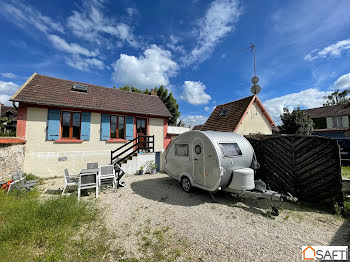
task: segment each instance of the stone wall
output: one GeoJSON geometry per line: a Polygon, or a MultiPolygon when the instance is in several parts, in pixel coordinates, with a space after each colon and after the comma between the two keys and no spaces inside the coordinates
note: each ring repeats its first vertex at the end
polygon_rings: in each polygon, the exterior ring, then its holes
{"type": "Polygon", "coordinates": [[[10,178],[12,174],[13,174],[19,171],[23,171],[24,149],[24,144],[1,144],[0,142],[0,180],[6,180],[10,178]]]}

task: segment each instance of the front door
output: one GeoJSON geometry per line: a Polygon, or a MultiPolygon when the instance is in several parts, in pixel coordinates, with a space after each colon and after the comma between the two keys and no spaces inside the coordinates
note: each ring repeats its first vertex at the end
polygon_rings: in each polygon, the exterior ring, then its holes
{"type": "MultiPolygon", "coordinates": [[[[146,136],[147,134],[147,119],[141,118],[137,118],[136,121],[136,135],[139,136],[146,136]]],[[[149,146],[145,143],[146,139],[145,137],[140,137],[139,140],[139,142],[142,142],[139,145],[139,147],[147,147],[149,146]]]]}
{"type": "Polygon", "coordinates": [[[204,152],[203,141],[199,138],[195,138],[193,144],[192,150],[193,164],[193,177],[194,181],[196,184],[205,185],[205,169],[204,156],[204,152]]]}

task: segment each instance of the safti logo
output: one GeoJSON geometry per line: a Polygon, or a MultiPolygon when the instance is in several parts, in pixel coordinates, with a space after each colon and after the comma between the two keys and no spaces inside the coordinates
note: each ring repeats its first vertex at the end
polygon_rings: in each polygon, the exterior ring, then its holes
{"type": "Polygon", "coordinates": [[[302,249],[302,259],[305,260],[348,260],[348,246],[303,246],[302,249]]]}

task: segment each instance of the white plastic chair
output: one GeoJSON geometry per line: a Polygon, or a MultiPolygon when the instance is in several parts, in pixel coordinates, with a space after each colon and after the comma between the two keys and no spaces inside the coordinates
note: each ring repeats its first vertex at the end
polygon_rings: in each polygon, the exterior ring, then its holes
{"type": "Polygon", "coordinates": [[[76,176],[69,175],[69,173],[68,169],[66,169],[64,170],[65,186],[62,192],[62,195],[64,195],[64,193],[67,187],[70,186],[78,186],[79,178],[80,177],[76,176]]]}
{"type": "Polygon", "coordinates": [[[98,179],[99,181],[99,186],[101,186],[102,182],[106,180],[109,181],[111,180],[113,184],[113,192],[115,189],[115,170],[113,165],[108,165],[104,166],[101,166],[99,169],[98,179]]]}

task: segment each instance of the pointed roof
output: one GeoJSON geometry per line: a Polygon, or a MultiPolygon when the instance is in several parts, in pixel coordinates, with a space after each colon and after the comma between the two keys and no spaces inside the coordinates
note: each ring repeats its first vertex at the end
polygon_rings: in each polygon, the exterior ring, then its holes
{"type": "Polygon", "coordinates": [[[206,122],[201,129],[203,131],[209,130],[227,132],[232,132],[236,131],[242,122],[247,112],[254,102],[257,102],[258,106],[261,108],[262,112],[274,128],[275,124],[263,106],[259,99],[256,95],[253,95],[239,100],[216,106],[216,107],[206,122]]]}
{"type": "Polygon", "coordinates": [[[10,101],[20,102],[37,105],[56,106],[62,106],[72,108],[78,108],[92,110],[97,110],[115,112],[133,113],[156,116],[166,117],[170,117],[171,115],[166,106],[158,96],[143,94],[89,84],[41,75],[34,73],[27,81],[11,98],[10,101]],[[87,86],[87,92],[78,92],[72,90],[73,86],[77,84],[87,86]]]}

